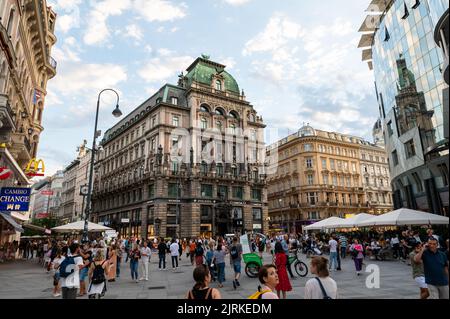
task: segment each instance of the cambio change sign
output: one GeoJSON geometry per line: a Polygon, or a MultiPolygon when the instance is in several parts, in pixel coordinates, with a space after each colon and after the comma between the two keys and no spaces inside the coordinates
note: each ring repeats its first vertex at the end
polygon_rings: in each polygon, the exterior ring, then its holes
{"type": "Polygon", "coordinates": [[[6,187],[0,189],[0,211],[28,211],[29,207],[31,188],[20,188],[6,187]]]}

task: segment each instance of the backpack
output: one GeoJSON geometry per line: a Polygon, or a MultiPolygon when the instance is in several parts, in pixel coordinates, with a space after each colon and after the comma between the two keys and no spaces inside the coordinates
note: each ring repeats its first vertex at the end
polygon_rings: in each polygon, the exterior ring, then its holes
{"type": "Polygon", "coordinates": [[[262,299],[262,296],[264,293],[271,292],[270,290],[261,290],[260,287],[259,287],[257,292],[256,292],[248,297],[247,299],[262,299]]]}
{"type": "Polygon", "coordinates": [[[60,275],[60,277],[65,278],[66,278],[71,275],[74,271],[75,265],[75,260],[74,262],[75,256],[66,256],[64,260],[62,262],[59,267],[60,275]]]}
{"type": "Polygon", "coordinates": [[[235,245],[231,247],[230,254],[232,259],[235,259],[239,257],[239,253],[237,247],[237,245],[236,247],[235,245]]]}
{"type": "Polygon", "coordinates": [[[200,246],[196,248],[195,253],[197,256],[202,256],[204,252],[203,247],[200,246]]]}
{"type": "Polygon", "coordinates": [[[105,272],[103,268],[104,261],[102,264],[98,265],[93,264],[95,265],[95,267],[93,273],[92,280],[92,284],[100,284],[106,281],[105,274],[105,272]]]}

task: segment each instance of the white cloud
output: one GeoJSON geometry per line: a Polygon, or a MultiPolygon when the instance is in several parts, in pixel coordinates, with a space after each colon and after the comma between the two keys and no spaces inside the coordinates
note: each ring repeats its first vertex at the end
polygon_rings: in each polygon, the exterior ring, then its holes
{"type": "Polygon", "coordinates": [[[145,45],[144,49],[146,53],[152,53],[153,51],[152,47],[149,45],[145,45]]]}
{"type": "Polygon", "coordinates": [[[229,4],[233,6],[239,6],[247,3],[251,1],[252,0],[223,0],[228,4],[229,4]]]}
{"type": "Polygon", "coordinates": [[[178,27],[174,27],[172,28],[171,28],[170,32],[173,33],[177,32],[179,29],[178,27]]]}
{"type": "Polygon", "coordinates": [[[73,62],[77,62],[81,61],[79,55],[82,51],[81,47],[77,41],[74,37],[69,37],[64,39],[62,44],[58,43],[52,50],[52,57],[59,63],[68,61],[73,62]]]}
{"type": "Polygon", "coordinates": [[[162,26],[159,27],[155,30],[160,33],[164,32],[165,28],[162,26]]]}
{"type": "Polygon", "coordinates": [[[163,0],[135,0],[133,4],[134,8],[136,12],[147,20],[151,22],[156,21],[171,21],[182,18],[186,16],[187,5],[185,3],[181,3],[176,5],[171,2],[173,1],[163,0]]]}
{"type": "Polygon", "coordinates": [[[192,62],[194,58],[187,56],[175,56],[174,53],[169,50],[165,49],[159,49],[158,52],[159,56],[151,59],[144,65],[142,69],[138,71],[138,75],[142,78],[149,83],[154,83],[160,85],[167,80],[174,79],[178,73],[186,69],[192,62]]]}
{"type": "Polygon", "coordinates": [[[81,15],[79,6],[82,2],[82,0],[58,0],[54,1],[48,2],[49,7],[50,6],[59,14],[56,20],[56,26],[57,30],[63,33],[68,33],[71,29],[80,27],[81,15]],[[61,14],[63,12],[66,14],[61,14]]]}
{"type": "Polygon", "coordinates": [[[142,40],[143,36],[143,32],[141,28],[137,25],[136,24],[132,24],[127,26],[126,25],[125,31],[126,29],[126,35],[137,40],[138,41],[142,40]]]}

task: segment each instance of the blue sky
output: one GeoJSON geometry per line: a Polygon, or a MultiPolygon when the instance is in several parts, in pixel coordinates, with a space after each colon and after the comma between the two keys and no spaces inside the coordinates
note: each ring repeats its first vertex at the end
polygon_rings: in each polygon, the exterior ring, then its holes
{"type": "MultiPolygon", "coordinates": [[[[361,52],[357,47],[359,37],[358,30],[365,16],[369,1],[359,0],[324,0],[320,1],[294,0],[275,1],[271,0],[110,0],[100,1],[63,0],[47,0],[57,13],[55,32],[58,40],[52,51],[52,55],[58,63],[56,77],[48,82],[43,123],[45,130],[41,135],[38,157],[45,159],[48,175],[63,168],[76,157],[76,148],[85,139],[91,144],[92,140],[97,94],[103,88],[110,87],[119,90],[122,112],[129,113],[165,83],[176,83],[178,74],[186,69],[194,59],[204,53],[210,55],[212,60],[225,64],[269,128],[278,130],[278,136],[271,134],[266,138],[269,143],[297,130],[307,121],[315,128],[352,134],[371,140],[371,129],[378,116],[372,74],[361,60],[361,52]]],[[[118,120],[110,115],[114,107],[114,95],[103,94],[98,128],[104,132],[118,120]]]]}

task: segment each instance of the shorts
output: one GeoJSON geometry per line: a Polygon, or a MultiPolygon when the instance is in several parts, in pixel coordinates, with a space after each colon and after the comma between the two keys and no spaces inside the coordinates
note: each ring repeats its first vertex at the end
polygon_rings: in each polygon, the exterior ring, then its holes
{"type": "Polygon", "coordinates": [[[86,268],[83,268],[80,272],[80,281],[85,281],[88,275],[88,270],[90,269],[86,268]]]}
{"type": "Polygon", "coordinates": [[[241,263],[240,261],[238,262],[233,262],[233,268],[235,273],[241,273],[241,263]]]}
{"type": "Polygon", "coordinates": [[[56,286],[58,285],[60,278],[60,273],[58,272],[56,272],[53,277],[53,285],[56,286]]]}
{"type": "Polygon", "coordinates": [[[423,276],[419,276],[414,278],[416,282],[419,286],[419,287],[424,289],[428,289],[428,287],[425,281],[425,277],[423,276]]]}

